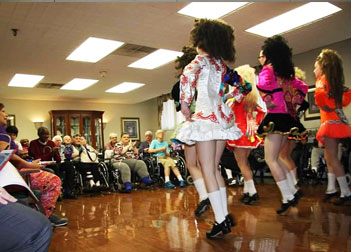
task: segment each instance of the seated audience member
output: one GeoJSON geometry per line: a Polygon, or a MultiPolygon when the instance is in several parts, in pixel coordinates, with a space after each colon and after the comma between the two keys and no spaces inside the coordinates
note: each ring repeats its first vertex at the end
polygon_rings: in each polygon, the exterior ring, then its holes
{"type": "Polygon", "coordinates": [[[137,149],[135,145],[130,139],[128,133],[123,133],[120,142],[115,145],[114,150],[114,159],[113,166],[117,169],[119,169],[121,173],[121,177],[125,187],[126,192],[132,192],[131,175],[131,171],[134,171],[141,179],[144,184],[149,185],[154,182],[149,178],[149,174],[145,162],[141,160],[138,160],[138,153],[137,149]]]}
{"type": "Polygon", "coordinates": [[[139,148],[139,154],[143,157],[141,158],[146,158],[150,157],[150,153],[148,153],[149,147],[152,141],[153,135],[151,131],[146,131],[145,134],[145,141],[141,142],[139,148]]]}
{"type": "Polygon", "coordinates": [[[62,145],[62,137],[58,135],[57,135],[53,137],[52,140],[54,143],[56,148],[57,147],[59,148],[59,152],[61,159],[61,161],[64,160],[64,155],[63,157],[62,153],[64,149],[64,145],[62,145]]]}
{"type": "Polygon", "coordinates": [[[61,156],[61,162],[59,165],[59,170],[61,175],[64,174],[63,193],[63,198],[70,199],[77,199],[77,196],[72,193],[72,189],[74,184],[74,168],[72,162],[71,162],[65,158],[65,150],[66,148],[64,144],[62,144],[62,140],[61,136],[57,135],[51,140],[55,143],[55,147],[59,148],[60,158],[61,156]],[[64,171],[65,173],[62,172],[64,171]]]}
{"type": "Polygon", "coordinates": [[[29,144],[29,139],[21,139],[20,142],[22,146],[23,150],[28,152],[29,144]]]}
{"type": "Polygon", "coordinates": [[[74,155],[74,148],[72,143],[72,139],[69,135],[65,135],[63,139],[64,150],[63,151],[64,159],[68,161],[72,160],[78,156],[80,154],[76,153],[74,155]]]}
{"type": "Polygon", "coordinates": [[[109,137],[110,142],[105,145],[105,150],[113,150],[114,148],[114,147],[118,141],[118,137],[116,133],[111,133],[110,132],[109,137]]]}
{"type": "Polygon", "coordinates": [[[170,156],[170,153],[167,141],[163,141],[164,135],[164,134],[163,130],[157,130],[155,134],[156,135],[156,139],[152,141],[150,146],[149,149],[149,153],[155,153],[155,154],[158,158],[160,163],[164,166],[165,182],[165,188],[170,189],[176,188],[175,187],[175,186],[170,180],[170,172],[172,168],[173,172],[176,176],[179,181],[180,188],[185,186],[185,182],[182,177],[174,161],[170,156]]]}
{"type": "Polygon", "coordinates": [[[88,178],[89,182],[91,188],[99,187],[101,186],[100,182],[101,178],[98,168],[98,160],[96,151],[90,146],[86,144],[85,138],[77,134],[73,138],[73,151],[72,155],[74,163],[80,173],[82,173],[83,178],[88,178]]]}
{"type": "Polygon", "coordinates": [[[16,140],[16,139],[18,135],[18,130],[16,126],[8,126],[6,129],[6,131],[11,138],[12,140],[16,145],[16,154],[18,155],[24,159],[28,158],[28,150],[24,150],[21,143],[16,140]]]}
{"type": "Polygon", "coordinates": [[[49,138],[49,130],[45,127],[43,126],[38,128],[37,135],[38,133],[39,138],[31,141],[30,144],[28,152],[29,152],[29,156],[33,157],[35,159],[39,159],[42,161],[54,161],[57,163],[50,164],[45,167],[52,169],[53,171],[54,169],[55,174],[59,176],[60,176],[59,164],[61,163],[61,159],[60,154],[59,152],[60,148],[55,146],[55,143],[51,140],[49,138]]]}
{"type": "Polygon", "coordinates": [[[107,159],[111,159],[113,157],[114,147],[118,141],[118,138],[116,133],[110,133],[109,138],[110,142],[105,145],[105,149],[104,158],[107,159]]]}
{"type": "MultiPolygon", "coordinates": [[[[4,188],[0,187],[0,241],[1,251],[33,251],[44,252],[48,251],[52,234],[52,228],[49,221],[40,213],[15,201],[18,201],[7,192],[4,188]]],[[[0,175],[1,177],[1,170],[0,175]]]]}
{"type": "MultiPolygon", "coordinates": [[[[60,226],[67,225],[68,220],[64,218],[61,218],[53,213],[56,203],[57,199],[60,194],[61,190],[61,181],[59,177],[51,173],[42,170],[39,172],[30,174],[30,180],[32,189],[37,190],[41,192],[40,200],[43,207],[46,215],[54,226],[60,226]]],[[[0,103],[0,151],[10,148],[11,149],[15,149],[15,144],[7,134],[4,127],[7,122],[7,115],[4,108],[4,105],[0,103]]],[[[38,163],[38,160],[34,160],[33,162],[28,162],[18,156],[19,155],[14,154],[10,161],[16,168],[20,170],[33,169],[41,169],[44,167],[38,163]]]]}

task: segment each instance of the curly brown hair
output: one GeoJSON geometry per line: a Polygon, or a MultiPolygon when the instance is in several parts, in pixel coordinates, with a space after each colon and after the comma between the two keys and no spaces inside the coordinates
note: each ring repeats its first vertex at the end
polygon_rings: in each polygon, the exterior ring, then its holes
{"type": "Polygon", "coordinates": [[[342,99],[344,83],[344,74],[343,69],[342,60],[339,54],[335,51],[331,49],[322,49],[321,53],[318,56],[316,60],[320,65],[322,72],[325,76],[329,84],[330,89],[329,93],[331,97],[335,98],[336,107],[342,107],[342,99]]]}
{"type": "Polygon", "coordinates": [[[264,45],[261,47],[264,56],[266,56],[266,60],[265,65],[271,63],[273,67],[275,74],[281,78],[290,80],[295,77],[294,65],[292,61],[292,48],[289,47],[288,43],[285,38],[279,35],[275,35],[275,36],[268,38],[264,41],[264,45]]]}
{"type": "Polygon", "coordinates": [[[191,46],[184,46],[182,49],[183,55],[179,57],[175,60],[175,65],[176,63],[175,69],[180,70],[180,73],[175,77],[179,78],[181,76],[182,72],[183,69],[196,57],[197,53],[196,48],[195,48],[191,46]]]}
{"type": "Polygon", "coordinates": [[[190,40],[194,47],[197,47],[208,53],[210,57],[221,59],[231,62],[235,60],[234,34],[234,30],[231,26],[220,20],[200,19],[196,19],[194,26],[190,34],[190,40]]]}

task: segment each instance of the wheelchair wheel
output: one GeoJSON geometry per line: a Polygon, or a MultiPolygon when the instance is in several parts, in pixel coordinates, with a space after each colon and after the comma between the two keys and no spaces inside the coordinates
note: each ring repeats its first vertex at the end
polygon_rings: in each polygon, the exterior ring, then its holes
{"type": "Polygon", "coordinates": [[[186,179],[187,184],[193,184],[193,180],[191,176],[189,175],[186,179]]]}
{"type": "Polygon", "coordinates": [[[159,177],[155,178],[157,181],[158,186],[160,187],[164,187],[165,182],[163,177],[159,177]]]}
{"type": "Polygon", "coordinates": [[[188,175],[188,171],[186,166],[186,162],[184,158],[182,156],[178,155],[177,159],[174,160],[180,172],[180,173],[184,179],[187,179],[188,175]]]}

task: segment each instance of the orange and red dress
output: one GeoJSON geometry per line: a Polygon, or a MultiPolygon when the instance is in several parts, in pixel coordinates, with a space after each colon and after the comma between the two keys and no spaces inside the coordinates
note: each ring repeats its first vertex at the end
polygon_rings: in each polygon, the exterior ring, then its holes
{"type": "Polygon", "coordinates": [[[232,107],[236,119],[235,122],[238,126],[238,127],[243,133],[242,137],[236,140],[227,140],[226,146],[229,150],[233,150],[235,147],[242,148],[246,148],[253,149],[258,147],[262,142],[264,140],[256,135],[256,131],[259,125],[265,116],[265,112],[258,106],[255,107],[254,111],[248,111],[248,106],[243,102],[235,102],[232,107]]]}
{"type": "MultiPolygon", "coordinates": [[[[329,84],[325,76],[322,76],[317,79],[316,85],[315,98],[316,105],[319,106],[321,115],[321,125],[317,133],[316,137],[319,142],[323,143],[325,137],[334,138],[346,138],[351,137],[351,126],[348,122],[343,114],[337,113],[334,98],[330,95],[329,84]]],[[[342,100],[342,106],[344,107],[351,103],[351,89],[344,87],[344,90],[342,100]]]]}

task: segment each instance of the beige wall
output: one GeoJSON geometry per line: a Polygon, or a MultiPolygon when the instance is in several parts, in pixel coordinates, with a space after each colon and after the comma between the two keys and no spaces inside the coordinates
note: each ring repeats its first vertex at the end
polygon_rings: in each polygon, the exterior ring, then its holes
{"type": "Polygon", "coordinates": [[[14,114],[16,117],[16,125],[19,130],[19,134],[18,139],[27,138],[31,140],[37,138],[36,130],[32,121],[38,120],[43,121],[46,127],[50,128],[50,117],[48,111],[53,110],[94,110],[105,111],[103,118],[107,123],[104,132],[104,136],[105,144],[108,140],[108,136],[112,131],[120,135],[121,131],[121,117],[140,117],[140,129],[141,139],[144,140],[144,132],[147,130],[155,131],[158,127],[157,116],[157,106],[156,99],[152,99],[145,102],[132,105],[116,104],[111,104],[68,102],[31,101],[23,100],[13,100],[0,98],[0,102],[5,105],[5,109],[8,114],[14,114]]]}
{"type": "MultiPolygon", "coordinates": [[[[343,65],[345,78],[345,82],[346,86],[351,87],[351,38],[340,42],[329,45],[300,54],[294,56],[293,61],[294,59],[294,64],[306,72],[306,81],[307,85],[311,86],[315,86],[315,78],[313,72],[315,60],[323,48],[327,48],[335,50],[340,54],[343,60],[343,65]]],[[[306,128],[318,128],[320,125],[320,120],[312,120],[306,121],[302,120],[302,122],[306,128]]],[[[351,106],[348,106],[344,111],[349,120],[351,121],[351,106]]]]}

